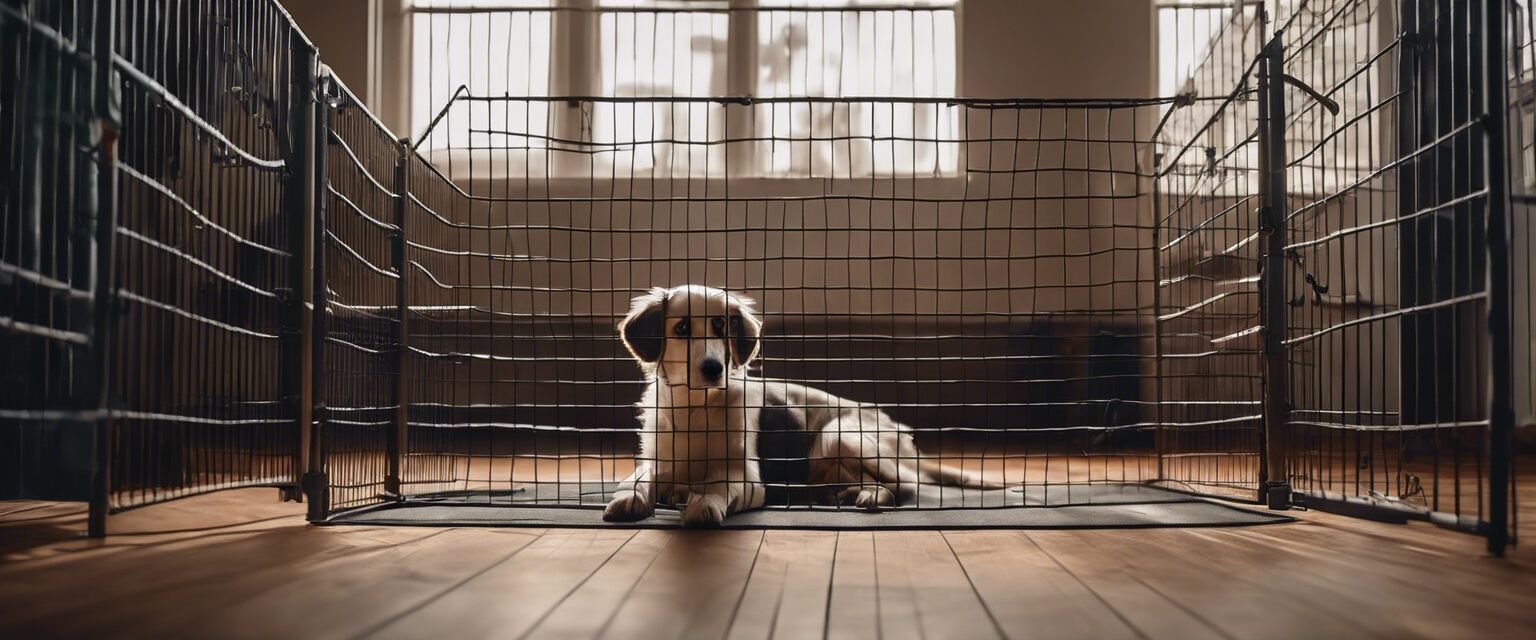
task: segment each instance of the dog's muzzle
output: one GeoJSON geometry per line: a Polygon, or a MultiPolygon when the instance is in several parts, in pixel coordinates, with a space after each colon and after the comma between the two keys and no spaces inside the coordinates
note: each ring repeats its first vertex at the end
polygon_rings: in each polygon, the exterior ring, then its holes
{"type": "Polygon", "coordinates": [[[713,358],[706,358],[700,365],[696,383],[689,386],[700,388],[718,388],[724,386],[724,365],[720,360],[713,358]]]}

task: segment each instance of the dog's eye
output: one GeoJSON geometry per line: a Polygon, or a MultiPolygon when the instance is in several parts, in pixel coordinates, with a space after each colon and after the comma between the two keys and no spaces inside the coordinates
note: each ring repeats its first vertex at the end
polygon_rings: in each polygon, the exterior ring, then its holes
{"type": "Polygon", "coordinates": [[[720,337],[725,337],[726,333],[725,318],[717,317],[711,319],[711,325],[715,336],[720,337]]]}
{"type": "Polygon", "coordinates": [[[677,323],[674,327],[674,335],[681,337],[685,337],[689,336],[691,327],[691,321],[685,319],[677,323]]]}

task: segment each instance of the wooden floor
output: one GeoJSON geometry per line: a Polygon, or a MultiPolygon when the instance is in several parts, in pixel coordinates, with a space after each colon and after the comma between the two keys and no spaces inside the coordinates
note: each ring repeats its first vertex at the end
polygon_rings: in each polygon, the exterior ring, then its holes
{"type": "Polygon", "coordinates": [[[92,637],[409,638],[797,638],[1096,637],[1120,638],[1511,637],[1536,629],[1536,565],[1527,551],[1502,560],[1483,557],[1480,539],[1419,524],[1393,526],[1304,512],[1299,523],[1230,529],[893,532],[740,531],[623,531],[439,528],[311,527],[303,523],[300,505],[277,503],[275,489],[230,491],[114,515],[114,535],[103,541],[85,539],[80,505],[31,502],[0,503],[0,638],[92,637]]]}

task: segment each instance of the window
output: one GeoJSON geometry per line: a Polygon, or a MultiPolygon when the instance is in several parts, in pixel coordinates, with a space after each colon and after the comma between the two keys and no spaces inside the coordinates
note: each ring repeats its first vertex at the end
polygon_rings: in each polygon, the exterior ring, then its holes
{"type": "MultiPolygon", "coordinates": [[[[1214,42],[1231,21],[1233,7],[1194,0],[1158,0],[1158,31],[1160,35],[1158,45],[1158,95],[1171,96],[1193,90],[1190,84],[1200,67],[1206,64],[1214,42]]],[[[1245,60],[1231,60],[1231,64],[1247,65],[1245,60]]]]}
{"type": "MultiPolygon", "coordinates": [[[[513,11],[511,7],[544,5],[540,0],[502,0],[492,5],[504,5],[509,9],[482,13],[417,12],[412,16],[411,133],[413,139],[423,131],[461,85],[471,87],[479,95],[549,96],[550,88],[552,11],[513,11]]],[[[430,146],[437,148],[467,148],[471,131],[488,131],[493,124],[519,123],[531,134],[548,135],[548,104],[500,102],[465,111],[468,116],[435,133],[430,146]]],[[[449,0],[415,0],[417,8],[448,8],[449,0]]]]}
{"type": "Polygon", "coordinates": [[[728,154],[733,174],[771,177],[941,176],[958,174],[959,112],[952,106],[871,101],[762,103],[750,105],[675,99],[748,95],[756,98],[823,97],[947,97],[957,94],[955,0],[412,0],[411,134],[420,136],[462,85],[471,95],[493,99],[454,102],[423,146],[444,158],[489,158],[480,164],[499,175],[576,176],[723,176],[728,154]],[[547,100],[551,95],[657,99],[569,102],[547,100]]]}

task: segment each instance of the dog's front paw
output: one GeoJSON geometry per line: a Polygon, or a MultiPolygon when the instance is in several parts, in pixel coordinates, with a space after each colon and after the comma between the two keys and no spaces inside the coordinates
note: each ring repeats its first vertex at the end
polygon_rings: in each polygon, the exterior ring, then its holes
{"type": "Polygon", "coordinates": [[[611,522],[628,522],[637,521],[650,516],[654,513],[654,506],[644,497],[634,491],[619,491],[607,505],[603,515],[603,520],[611,522]]]}
{"type": "Polygon", "coordinates": [[[867,485],[850,487],[840,492],[837,497],[837,502],[844,505],[851,504],[859,509],[869,511],[876,511],[893,506],[895,502],[893,493],[887,488],[881,485],[867,485]]]}
{"type": "Polygon", "coordinates": [[[711,527],[720,526],[727,514],[727,506],[724,497],[712,494],[696,494],[690,496],[682,516],[682,524],[687,527],[711,527]]]}

